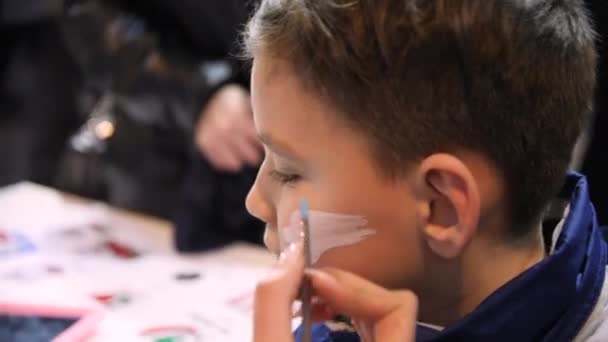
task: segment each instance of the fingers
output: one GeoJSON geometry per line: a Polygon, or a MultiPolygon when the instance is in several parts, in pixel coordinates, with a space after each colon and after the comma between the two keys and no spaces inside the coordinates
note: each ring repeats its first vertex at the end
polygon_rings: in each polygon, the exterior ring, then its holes
{"type": "Polygon", "coordinates": [[[282,255],[279,262],[271,274],[257,285],[254,300],[254,341],[293,341],[291,326],[291,306],[297,295],[298,289],[302,281],[304,270],[304,260],[302,250],[302,244],[291,246],[288,252],[282,255]]]}
{"type": "Polygon", "coordinates": [[[415,297],[412,293],[409,297],[402,292],[394,291],[390,291],[358,276],[351,273],[334,269],[325,269],[321,270],[307,270],[306,273],[310,276],[313,287],[317,295],[321,297],[336,311],[342,314],[359,317],[365,319],[378,320],[388,313],[397,310],[400,306],[415,307],[416,305],[415,297]]]}
{"type": "Polygon", "coordinates": [[[397,306],[398,302],[392,292],[383,288],[356,275],[344,271],[333,269],[324,269],[323,271],[315,270],[307,270],[317,295],[321,297],[325,300],[337,311],[347,315],[365,318],[378,319],[384,314],[393,310],[397,306]]]}
{"type": "Polygon", "coordinates": [[[238,150],[244,164],[254,167],[259,166],[263,157],[263,148],[254,125],[254,123],[251,115],[245,113],[243,120],[239,121],[238,133],[233,140],[233,146],[238,150]]]}
{"type": "Polygon", "coordinates": [[[310,279],[316,295],[322,298],[335,312],[349,316],[361,321],[372,322],[375,341],[385,342],[400,341],[413,341],[417,311],[417,299],[411,291],[390,291],[351,273],[334,269],[325,269],[323,270],[307,270],[306,272],[310,279]]]}
{"type": "Polygon", "coordinates": [[[418,303],[417,299],[413,293],[409,291],[399,291],[396,295],[401,298],[401,303],[396,310],[388,314],[375,324],[374,329],[374,340],[377,341],[388,342],[415,341],[415,334],[417,313],[418,303]]]}
{"type": "Polygon", "coordinates": [[[263,150],[255,129],[248,98],[242,91],[234,87],[228,87],[217,94],[203,114],[201,119],[197,125],[195,138],[198,149],[204,155],[214,168],[222,171],[237,172],[247,165],[254,167],[260,166],[263,156],[263,150]]]}
{"type": "Polygon", "coordinates": [[[198,148],[206,158],[216,169],[224,171],[235,172],[239,171],[246,165],[254,167],[259,166],[263,157],[263,150],[258,140],[250,136],[241,136],[238,132],[227,135],[215,134],[209,129],[203,132],[204,136],[197,136],[196,143],[198,148]]]}
{"type": "Polygon", "coordinates": [[[239,137],[231,140],[230,147],[235,157],[239,160],[241,168],[247,165],[254,167],[259,166],[262,160],[263,156],[263,151],[260,145],[257,141],[250,139],[246,137],[239,137]]]}
{"type": "Polygon", "coordinates": [[[237,151],[231,146],[219,141],[214,143],[208,143],[202,147],[199,144],[199,148],[205,157],[215,169],[230,172],[238,172],[243,167],[243,163],[238,151],[237,151]]]}
{"type": "Polygon", "coordinates": [[[336,317],[336,312],[324,301],[318,297],[313,297],[316,299],[311,302],[311,317],[314,322],[322,322],[330,320],[336,317]]]}
{"type": "Polygon", "coordinates": [[[256,144],[242,138],[239,138],[226,141],[217,141],[213,143],[207,143],[204,148],[201,148],[199,143],[199,149],[215,169],[219,170],[231,172],[238,172],[246,165],[253,167],[259,166],[263,157],[263,150],[256,144]]]}

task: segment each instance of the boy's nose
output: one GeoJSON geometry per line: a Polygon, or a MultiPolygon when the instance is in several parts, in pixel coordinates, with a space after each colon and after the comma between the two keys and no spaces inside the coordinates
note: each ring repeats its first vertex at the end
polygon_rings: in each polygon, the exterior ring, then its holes
{"type": "Polygon", "coordinates": [[[258,188],[256,181],[250,190],[247,196],[246,201],[246,207],[249,213],[255,217],[266,223],[272,222],[272,210],[269,204],[264,199],[258,188]]]}

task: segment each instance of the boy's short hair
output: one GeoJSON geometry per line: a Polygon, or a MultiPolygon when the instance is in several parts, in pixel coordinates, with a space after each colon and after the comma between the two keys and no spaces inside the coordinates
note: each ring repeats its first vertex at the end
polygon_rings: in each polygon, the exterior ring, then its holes
{"type": "Polygon", "coordinates": [[[263,0],[245,32],[245,47],[250,57],[260,52],[273,57],[284,58],[291,63],[306,88],[318,94],[348,122],[368,137],[379,167],[390,176],[395,176],[413,162],[433,153],[466,150],[479,153],[495,164],[504,179],[513,238],[524,236],[562,184],[572,152],[586,115],[591,109],[595,78],[596,57],[593,40],[594,36],[582,0],[275,0],[263,0]]]}

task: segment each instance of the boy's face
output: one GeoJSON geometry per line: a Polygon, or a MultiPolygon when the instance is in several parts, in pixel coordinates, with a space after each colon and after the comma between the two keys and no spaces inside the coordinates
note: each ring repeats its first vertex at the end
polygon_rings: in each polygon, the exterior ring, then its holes
{"type": "Polygon", "coordinates": [[[322,255],[316,266],[337,267],[354,272],[386,286],[393,287],[412,286],[415,274],[420,274],[422,259],[422,240],[418,233],[417,201],[406,176],[394,181],[380,175],[372,158],[366,138],[343,122],[319,97],[304,89],[288,62],[259,56],[254,62],[252,76],[252,103],[256,128],[264,143],[266,155],[256,181],[247,199],[248,211],[266,223],[265,243],[272,252],[279,253],[279,230],[288,225],[290,217],[304,197],[309,201],[311,209],[332,213],[363,216],[368,220],[368,227],[375,230],[375,234],[356,244],[331,249],[322,255]]]}

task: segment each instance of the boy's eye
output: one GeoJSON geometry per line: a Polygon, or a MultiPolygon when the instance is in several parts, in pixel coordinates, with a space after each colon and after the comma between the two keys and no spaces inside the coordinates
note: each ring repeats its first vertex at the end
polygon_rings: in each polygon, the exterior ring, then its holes
{"type": "Polygon", "coordinates": [[[273,169],[270,173],[271,178],[272,178],[276,181],[282,184],[289,185],[295,183],[302,177],[296,174],[288,174],[277,171],[273,169]]]}

